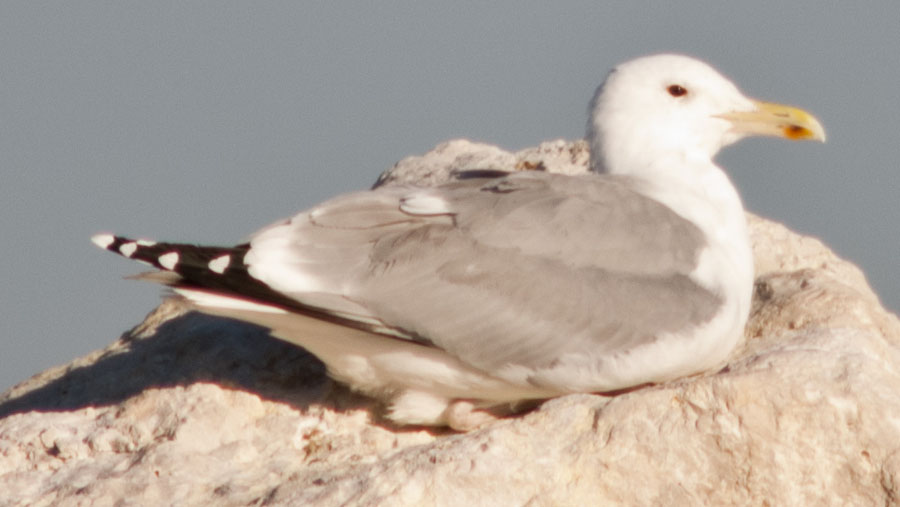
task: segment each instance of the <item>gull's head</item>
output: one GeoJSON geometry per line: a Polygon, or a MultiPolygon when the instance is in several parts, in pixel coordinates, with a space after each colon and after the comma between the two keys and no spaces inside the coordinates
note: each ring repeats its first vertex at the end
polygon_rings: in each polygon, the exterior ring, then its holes
{"type": "Polygon", "coordinates": [[[639,58],[622,64],[615,68],[599,88],[591,102],[587,133],[591,149],[591,169],[598,172],[626,174],[637,174],[643,171],[655,172],[659,164],[677,164],[683,161],[710,161],[722,147],[751,135],[765,135],[796,139],[825,140],[824,129],[812,115],[800,109],[748,98],[730,81],[706,63],[687,56],[664,54],[639,58]]]}

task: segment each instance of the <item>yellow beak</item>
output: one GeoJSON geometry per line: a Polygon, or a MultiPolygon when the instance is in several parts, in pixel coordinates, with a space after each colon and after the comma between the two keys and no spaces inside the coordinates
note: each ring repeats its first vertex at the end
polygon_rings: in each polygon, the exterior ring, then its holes
{"type": "Polygon", "coordinates": [[[814,140],[825,142],[826,138],[825,130],[817,119],[811,114],[801,109],[790,106],[759,101],[753,101],[758,110],[753,111],[743,111],[726,113],[718,116],[731,122],[733,131],[739,133],[751,135],[761,135],[782,137],[794,140],[814,140]]]}

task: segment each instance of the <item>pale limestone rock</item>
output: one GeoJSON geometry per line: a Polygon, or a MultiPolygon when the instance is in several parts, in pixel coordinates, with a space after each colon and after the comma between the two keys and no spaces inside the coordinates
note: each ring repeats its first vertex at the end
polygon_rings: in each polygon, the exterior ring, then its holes
{"type": "MultiPolygon", "coordinates": [[[[533,412],[502,420],[466,435],[388,426],[378,417],[375,403],[327,380],[320,364],[301,350],[270,338],[258,327],[187,313],[174,303],[164,303],[140,325],[106,349],[34,377],[0,396],[0,505],[339,505],[695,505],[889,505],[900,501],[900,321],[881,307],[861,272],[812,238],[800,236],[773,222],[749,216],[758,276],[754,308],[744,343],[732,354],[727,369],[615,396],[573,395],[548,401],[533,412]]],[[[582,171],[587,160],[585,145],[555,141],[514,154],[466,141],[452,141],[421,157],[406,159],[380,179],[381,183],[438,182],[452,171],[468,169],[582,171]]]]}
{"type": "Polygon", "coordinates": [[[405,184],[424,186],[432,186],[446,181],[455,173],[472,170],[545,170],[556,173],[569,174],[578,174],[586,171],[589,157],[589,147],[586,141],[567,142],[563,140],[549,141],[542,143],[537,147],[525,149],[513,154],[505,151],[495,146],[462,139],[457,139],[442,143],[424,155],[407,157],[381,174],[374,186],[405,184]]]}
{"type": "Polygon", "coordinates": [[[442,143],[423,156],[410,156],[398,162],[390,169],[381,174],[374,186],[405,184],[424,186],[432,186],[448,180],[450,173],[471,170],[508,170],[517,164],[515,156],[495,146],[462,139],[457,139],[442,143]]]}

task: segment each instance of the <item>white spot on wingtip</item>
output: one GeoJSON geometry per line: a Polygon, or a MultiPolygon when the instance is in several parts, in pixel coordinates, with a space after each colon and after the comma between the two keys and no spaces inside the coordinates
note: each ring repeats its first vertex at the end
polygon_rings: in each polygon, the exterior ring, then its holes
{"type": "Polygon", "coordinates": [[[91,237],[91,240],[94,244],[103,249],[107,249],[115,240],[115,238],[112,234],[100,233],[102,234],[97,234],[91,237]]]}
{"type": "Polygon", "coordinates": [[[208,263],[208,268],[212,271],[219,274],[223,274],[226,269],[230,263],[231,259],[229,253],[224,255],[220,256],[213,259],[208,263]]]}
{"type": "Polygon", "coordinates": [[[180,257],[178,252],[169,252],[158,257],[158,261],[161,266],[168,270],[174,270],[178,262],[180,257]]]}
{"type": "Polygon", "coordinates": [[[144,247],[149,247],[154,246],[158,243],[156,241],[144,239],[139,239],[135,241],[138,245],[144,247]]]}
{"type": "Polygon", "coordinates": [[[119,246],[119,252],[124,256],[130,258],[134,253],[138,247],[137,243],[132,241],[132,242],[125,243],[119,246]]]}

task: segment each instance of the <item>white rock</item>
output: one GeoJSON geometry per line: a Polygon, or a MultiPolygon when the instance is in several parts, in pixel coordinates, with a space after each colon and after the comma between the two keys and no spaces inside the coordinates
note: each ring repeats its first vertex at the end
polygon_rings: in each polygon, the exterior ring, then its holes
{"type": "MultiPolygon", "coordinates": [[[[375,505],[696,505],[888,505],[900,500],[900,321],[881,307],[861,272],[812,238],[800,236],[775,223],[750,216],[758,278],[754,309],[744,343],[732,356],[727,370],[634,391],[614,398],[579,394],[548,401],[531,413],[502,420],[466,435],[385,426],[372,402],[328,381],[319,362],[301,350],[268,337],[259,328],[185,312],[173,302],[165,302],[142,323],[108,348],[25,381],[0,397],[0,505],[174,504],[375,505]]],[[[452,141],[422,157],[406,159],[379,179],[384,184],[422,179],[431,184],[460,169],[578,170],[586,164],[586,149],[579,143],[552,142],[515,154],[466,141],[452,141]]]]}
{"type": "Polygon", "coordinates": [[[398,162],[380,176],[374,186],[393,184],[410,184],[424,186],[431,186],[447,180],[452,172],[478,169],[491,170],[508,170],[516,165],[515,156],[493,145],[472,142],[464,139],[457,139],[442,143],[424,155],[408,157],[398,162]]]}

